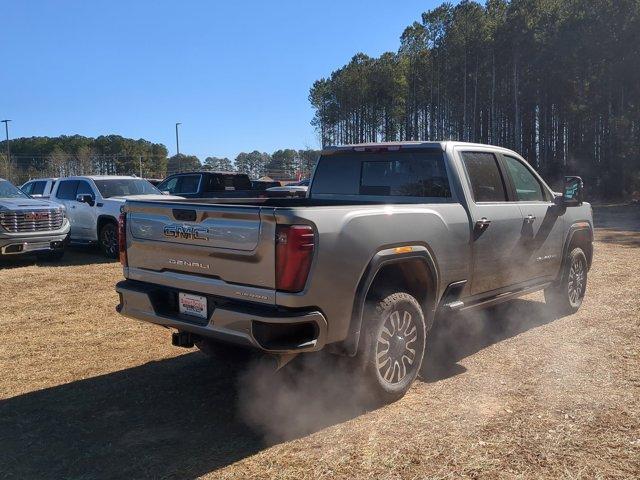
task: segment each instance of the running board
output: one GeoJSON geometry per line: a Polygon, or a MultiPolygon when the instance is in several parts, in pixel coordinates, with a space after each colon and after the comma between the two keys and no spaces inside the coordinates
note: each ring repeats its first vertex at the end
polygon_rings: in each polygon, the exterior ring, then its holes
{"type": "Polygon", "coordinates": [[[505,292],[486,299],[467,304],[462,301],[456,301],[443,305],[443,310],[451,312],[458,311],[458,312],[489,307],[521,296],[541,290],[552,284],[552,282],[548,282],[540,284],[509,292],[505,292]]]}

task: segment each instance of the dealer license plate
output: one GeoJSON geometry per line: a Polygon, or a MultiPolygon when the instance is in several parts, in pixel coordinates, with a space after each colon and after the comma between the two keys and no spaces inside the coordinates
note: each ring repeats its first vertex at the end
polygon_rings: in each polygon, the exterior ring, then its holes
{"type": "Polygon", "coordinates": [[[203,296],[195,295],[187,293],[179,292],[179,309],[180,313],[206,319],[207,317],[207,298],[203,296]]]}

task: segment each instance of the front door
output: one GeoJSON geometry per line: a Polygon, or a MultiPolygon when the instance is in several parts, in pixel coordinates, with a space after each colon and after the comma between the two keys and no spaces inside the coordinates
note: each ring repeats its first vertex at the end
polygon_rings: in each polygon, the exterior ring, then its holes
{"type": "Polygon", "coordinates": [[[520,208],[523,218],[521,241],[520,267],[518,280],[522,282],[537,279],[546,280],[555,278],[560,268],[562,257],[563,227],[562,209],[554,204],[552,192],[533,172],[529,166],[516,157],[504,154],[502,158],[510,185],[512,199],[520,208]]]}
{"type": "Polygon", "coordinates": [[[508,186],[499,167],[497,155],[489,151],[460,151],[460,156],[467,178],[472,200],[468,203],[472,222],[472,234],[471,245],[473,256],[473,271],[470,290],[472,295],[488,292],[512,285],[517,282],[519,275],[517,268],[523,219],[520,207],[516,203],[508,201],[507,190],[508,186]]]}

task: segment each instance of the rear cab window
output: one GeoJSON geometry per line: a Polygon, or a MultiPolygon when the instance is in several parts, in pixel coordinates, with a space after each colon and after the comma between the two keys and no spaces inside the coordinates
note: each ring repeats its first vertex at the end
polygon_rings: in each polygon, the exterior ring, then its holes
{"type": "Polygon", "coordinates": [[[37,181],[32,183],[32,189],[30,193],[32,195],[43,195],[45,190],[45,187],[47,183],[46,181],[37,181]]]}
{"type": "Polygon", "coordinates": [[[312,196],[327,195],[374,197],[395,197],[399,199],[437,199],[441,202],[451,198],[451,190],[442,150],[418,150],[410,151],[355,152],[349,151],[339,152],[321,157],[315,172],[311,190],[312,196]]]}

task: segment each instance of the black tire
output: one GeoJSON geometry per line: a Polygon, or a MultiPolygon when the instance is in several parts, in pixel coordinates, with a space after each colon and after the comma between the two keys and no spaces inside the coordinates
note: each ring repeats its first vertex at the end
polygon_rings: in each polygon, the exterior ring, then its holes
{"type": "Polygon", "coordinates": [[[560,281],[544,290],[545,302],[554,313],[560,315],[568,315],[577,312],[581,305],[586,292],[587,282],[588,265],[585,253],[580,247],[572,249],[565,262],[560,281]]]}
{"type": "Polygon", "coordinates": [[[118,258],[119,254],[118,231],[117,223],[109,221],[102,226],[100,230],[98,242],[103,255],[110,259],[114,259],[118,258]]]}
{"type": "Polygon", "coordinates": [[[363,329],[359,343],[358,362],[364,373],[364,379],[376,400],[383,403],[390,403],[399,399],[405,394],[419,373],[424,355],[428,326],[421,307],[414,297],[406,293],[398,292],[387,295],[383,298],[369,303],[363,321],[363,329]]]}
{"type": "Polygon", "coordinates": [[[256,354],[252,351],[246,348],[209,339],[203,339],[195,342],[195,345],[200,351],[218,362],[229,362],[246,361],[256,354]]]}
{"type": "Polygon", "coordinates": [[[37,255],[38,259],[44,261],[57,262],[62,260],[64,256],[65,251],[63,250],[58,250],[54,251],[40,254],[37,255]]]}

